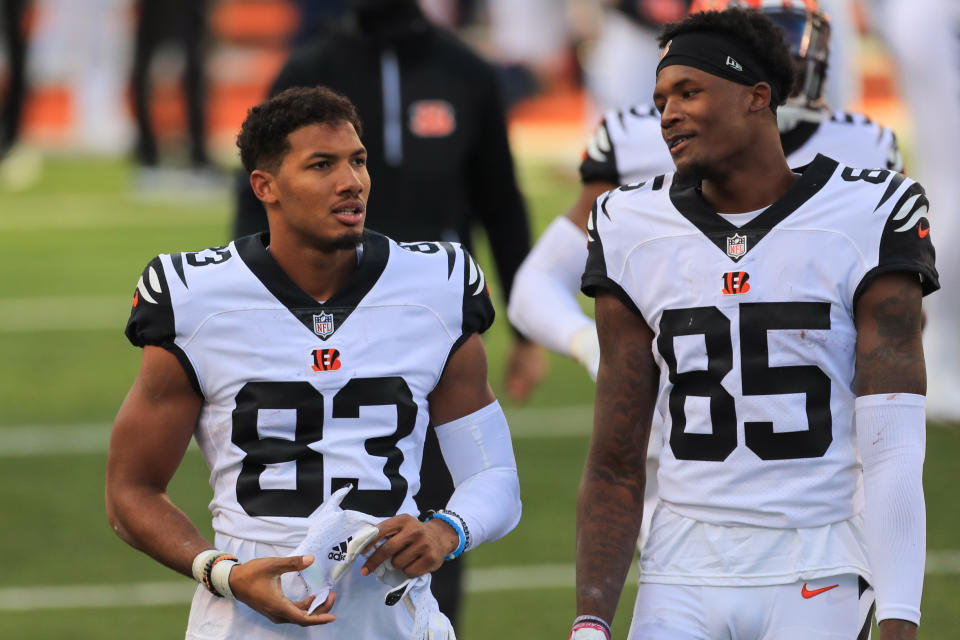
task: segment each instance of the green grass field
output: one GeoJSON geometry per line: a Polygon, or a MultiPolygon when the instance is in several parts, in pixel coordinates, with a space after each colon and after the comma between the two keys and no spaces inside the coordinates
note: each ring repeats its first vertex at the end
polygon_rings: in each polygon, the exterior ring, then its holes
{"type": "MultiPolygon", "coordinates": [[[[134,286],[145,263],[158,252],[204,248],[227,241],[230,204],[226,197],[206,203],[139,202],[130,195],[131,170],[120,161],[48,159],[42,182],[24,193],[0,194],[0,355],[0,549],[0,638],[27,639],[177,638],[183,635],[192,583],[127,547],[109,530],[103,510],[103,483],[109,425],[135,374],[140,354],[122,334],[134,286]]],[[[574,503],[590,427],[592,392],[588,377],[574,363],[552,356],[550,376],[523,408],[504,401],[514,432],[524,503],[524,517],[517,529],[502,541],[472,551],[461,638],[565,638],[574,612],[573,569],[574,503]]],[[[955,459],[960,453],[960,429],[930,425],[926,471],[930,553],[921,636],[929,639],[956,638],[960,621],[960,546],[955,495],[955,459]]],[[[569,204],[577,188],[571,173],[553,167],[523,165],[520,176],[538,231],[569,204]]],[[[208,527],[206,469],[197,451],[191,449],[170,490],[174,498],[197,522],[208,527]]],[[[502,295],[496,295],[500,318],[486,338],[494,387],[503,400],[502,375],[508,339],[502,295]]],[[[614,628],[616,638],[625,637],[635,588],[626,587],[614,628]]],[[[480,261],[489,266],[488,253],[480,250],[480,261]]]]}

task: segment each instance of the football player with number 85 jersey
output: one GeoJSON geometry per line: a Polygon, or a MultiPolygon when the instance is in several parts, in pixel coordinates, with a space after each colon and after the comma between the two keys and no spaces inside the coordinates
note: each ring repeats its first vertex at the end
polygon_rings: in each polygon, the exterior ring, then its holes
{"type": "Polygon", "coordinates": [[[598,200],[588,222],[589,256],[581,286],[595,299],[600,351],[594,430],[580,488],[577,513],[577,615],[573,638],[606,637],[643,516],[646,448],[654,410],[663,418],[658,502],[640,559],[640,583],[629,637],[643,640],[868,638],[875,600],[881,640],[916,637],[925,558],[925,522],[922,482],[925,377],[921,336],[921,297],[938,289],[926,198],[921,185],[891,170],[852,168],[820,154],[804,167],[790,169],[781,146],[775,113],[792,86],[793,68],[782,34],[762,12],[732,9],[696,14],[664,30],[654,101],[677,172],[616,189],[598,200]]]}
{"type": "Polygon", "coordinates": [[[363,226],[370,183],[357,111],[347,98],[322,87],[289,89],[250,110],[237,142],[254,191],[267,208],[270,231],[200,252],[162,254],[149,263],[137,285],[126,333],[131,342],[144,348],[140,372],[118,414],[111,439],[107,473],[107,510],[112,527],[126,542],[198,582],[186,634],[187,638],[262,638],[452,640],[453,631],[429,591],[429,573],[478,544],[504,536],[520,519],[519,488],[508,425],[486,379],[486,356],[479,335],[493,323],[493,310],[482,271],[460,244],[443,242],[399,244],[363,226]],[[210,468],[214,543],[208,542],[165,492],[193,436],[210,468]],[[445,510],[419,515],[414,501],[427,429],[434,428],[456,488],[445,510]]]}

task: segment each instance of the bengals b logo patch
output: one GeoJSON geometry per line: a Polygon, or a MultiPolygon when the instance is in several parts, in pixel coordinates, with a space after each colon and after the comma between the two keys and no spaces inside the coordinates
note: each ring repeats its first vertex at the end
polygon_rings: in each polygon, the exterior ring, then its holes
{"type": "Polygon", "coordinates": [[[750,291],[749,276],[747,272],[739,271],[741,272],[730,272],[724,273],[722,277],[723,281],[723,285],[722,294],[727,295],[744,294],[750,291]]]}
{"type": "Polygon", "coordinates": [[[449,102],[442,100],[421,100],[413,103],[409,109],[409,126],[412,133],[420,137],[444,137],[449,135],[456,129],[456,119],[453,106],[449,102]]]}
{"type": "Polygon", "coordinates": [[[318,349],[312,351],[313,361],[312,370],[317,371],[334,371],[341,368],[340,352],[336,349],[318,349]]]}

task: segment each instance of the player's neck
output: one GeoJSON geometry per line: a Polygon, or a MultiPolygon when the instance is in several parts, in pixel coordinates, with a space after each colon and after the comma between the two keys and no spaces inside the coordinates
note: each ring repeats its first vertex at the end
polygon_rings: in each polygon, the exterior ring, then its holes
{"type": "Polygon", "coordinates": [[[358,262],[358,254],[355,247],[329,251],[325,251],[308,245],[271,238],[269,251],[278,264],[292,281],[306,293],[317,301],[325,301],[329,299],[346,285],[356,271],[358,262]]]}
{"type": "Polygon", "coordinates": [[[757,153],[754,149],[743,162],[734,163],[734,168],[727,170],[723,175],[703,179],[701,188],[703,197],[715,211],[727,213],[739,213],[755,211],[767,207],[784,195],[797,180],[797,175],[793,173],[787,164],[781,149],[778,147],[765,154],[757,153]]]}

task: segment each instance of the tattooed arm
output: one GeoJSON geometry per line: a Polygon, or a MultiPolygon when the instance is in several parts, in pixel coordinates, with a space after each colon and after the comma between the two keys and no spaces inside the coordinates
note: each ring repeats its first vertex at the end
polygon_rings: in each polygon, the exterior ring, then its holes
{"type": "Polygon", "coordinates": [[[612,294],[599,291],[596,300],[596,317],[601,355],[595,402],[594,429],[581,481],[577,505],[577,525],[576,574],[578,615],[590,614],[611,622],[631,562],[642,518],[646,451],[657,388],[657,372],[652,353],[653,333],[643,320],[612,294]]]}
{"type": "Polygon", "coordinates": [[[921,338],[921,285],[915,274],[891,273],[877,277],[858,301],[856,309],[857,344],[856,353],[856,426],[863,469],[865,541],[872,571],[872,581],[877,593],[877,615],[881,640],[910,640],[917,637],[925,553],[925,511],[922,484],[922,469],[924,450],[924,398],[926,380],[921,338]]]}
{"type": "Polygon", "coordinates": [[[904,273],[890,273],[876,277],[859,299],[856,309],[857,342],[856,353],[856,396],[898,392],[924,395],[926,391],[926,379],[921,337],[921,284],[915,275],[904,273]]]}

